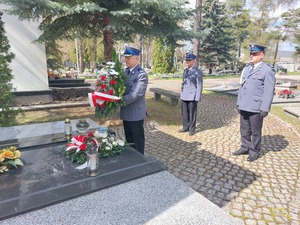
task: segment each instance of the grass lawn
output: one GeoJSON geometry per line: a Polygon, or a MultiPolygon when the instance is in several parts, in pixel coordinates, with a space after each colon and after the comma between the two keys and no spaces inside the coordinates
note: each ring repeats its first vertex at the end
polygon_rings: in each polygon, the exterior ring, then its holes
{"type": "MultiPolygon", "coordinates": [[[[118,126],[122,124],[122,121],[118,119],[118,112],[112,119],[104,119],[100,121],[94,115],[94,109],[89,106],[84,107],[79,107],[45,110],[24,112],[17,117],[17,121],[18,125],[28,124],[53,121],[64,120],[67,118],[71,119],[90,118],[95,121],[102,125],[118,126]]],[[[170,107],[168,99],[162,98],[162,101],[155,101],[151,98],[147,98],[147,110],[149,115],[146,119],[146,121],[155,121],[161,124],[168,125],[181,125],[181,111],[180,104],[174,107],[170,107]]],[[[284,112],[283,107],[277,105],[273,105],[271,109],[271,113],[277,116],[292,126],[300,133],[300,120],[289,115],[284,112]]],[[[205,92],[205,95],[218,95],[218,94],[211,92],[205,92]]],[[[232,98],[233,101],[235,101],[235,96],[226,96],[226,98],[232,98]]]]}

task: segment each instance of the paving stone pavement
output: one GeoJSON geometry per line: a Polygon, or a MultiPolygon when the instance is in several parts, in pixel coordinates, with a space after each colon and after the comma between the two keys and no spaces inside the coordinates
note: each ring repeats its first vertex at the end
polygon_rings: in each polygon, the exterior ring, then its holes
{"type": "MultiPolygon", "coordinates": [[[[233,156],[232,152],[240,148],[239,116],[235,108],[236,98],[223,95],[219,96],[213,95],[204,95],[203,100],[198,105],[197,129],[195,136],[190,136],[186,133],[177,133],[181,126],[159,124],[154,121],[147,122],[145,126],[146,144],[146,155],[152,155],[167,165],[168,171],[214,203],[228,212],[235,217],[241,218],[246,225],[259,224],[287,224],[296,225],[300,224],[299,214],[300,202],[300,184],[299,179],[300,157],[299,153],[300,147],[300,134],[281,119],[271,114],[264,120],[262,148],[262,153],[259,159],[251,163],[246,160],[247,156],[233,156]]],[[[163,87],[170,90],[179,91],[180,81],[167,81],[165,82],[151,82],[149,86],[163,87]]],[[[119,126],[116,130],[118,136],[124,137],[123,129],[119,126]]]]}

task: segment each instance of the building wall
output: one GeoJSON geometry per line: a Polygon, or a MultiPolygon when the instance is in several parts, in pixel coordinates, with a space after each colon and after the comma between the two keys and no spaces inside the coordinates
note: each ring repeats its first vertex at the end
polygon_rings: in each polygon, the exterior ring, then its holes
{"type": "MultiPolygon", "coordinates": [[[[10,65],[14,79],[12,80],[13,86],[14,91],[36,91],[49,90],[47,70],[45,48],[44,44],[32,43],[39,37],[40,33],[38,29],[39,22],[20,21],[18,17],[9,15],[4,12],[2,19],[5,25],[5,30],[11,46],[11,52],[15,53],[15,57],[10,65]]],[[[0,10],[7,9],[7,5],[0,4],[0,10]]]]}

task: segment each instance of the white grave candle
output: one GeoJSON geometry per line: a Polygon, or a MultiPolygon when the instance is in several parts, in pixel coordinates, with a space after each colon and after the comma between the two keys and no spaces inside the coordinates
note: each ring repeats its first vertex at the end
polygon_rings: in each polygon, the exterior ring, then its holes
{"type": "Polygon", "coordinates": [[[97,154],[92,154],[94,155],[90,155],[90,170],[96,170],[97,166],[97,154]]]}

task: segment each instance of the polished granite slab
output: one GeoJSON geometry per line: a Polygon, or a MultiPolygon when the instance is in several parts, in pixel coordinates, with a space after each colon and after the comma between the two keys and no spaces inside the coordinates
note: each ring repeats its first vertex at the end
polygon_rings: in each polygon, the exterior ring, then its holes
{"type": "Polygon", "coordinates": [[[100,159],[100,174],[95,177],[88,177],[86,169],[80,170],[74,169],[79,165],[73,163],[65,158],[65,144],[56,143],[51,146],[43,146],[28,148],[22,152],[22,159],[26,165],[17,170],[6,173],[0,175],[0,220],[15,216],[23,213],[38,209],[57,203],[73,198],[116,185],[154,173],[162,171],[166,169],[164,165],[153,157],[146,157],[130,147],[121,154],[111,158],[100,159]]]}
{"type": "MultiPolygon", "coordinates": [[[[16,126],[0,128],[0,149],[9,146],[15,146],[19,148],[24,148],[37,145],[44,144],[48,144],[62,142],[66,142],[64,134],[64,121],[57,121],[55,122],[50,122],[34,124],[16,126]]],[[[89,130],[95,130],[100,128],[99,124],[88,118],[85,118],[90,125],[89,130]]],[[[76,124],[80,120],[71,120],[73,135],[77,134],[76,124]]]]}
{"type": "MultiPolygon", "coordinates": [[[[64,121],[52,122],[1,128],[0,131],[0,148],[12,145],[16,146],[21,150],[22,154],[21,158],[25,165],[16,170],[0,174],[0,220],[5,219],[54,204],[113,186],[135,179],[165,170],[166,168],[164,164],[152,157],[142,155],[133,148],[129,148],[121,154],[111,158],[100,159],[100,174],[95,177],[88,177],[86,169],[80,170],[74,169],[79,165],[73,163],[65,158],[65,152],[67,141],[64,136],[64,121]]],[[[90,124],[90,129],[99,129],[100,125],[89,119],[87,119],[90,124]]],[[[76,124],[79,120],[72,120],[73,134],[76,134],[76,124]]]]}

